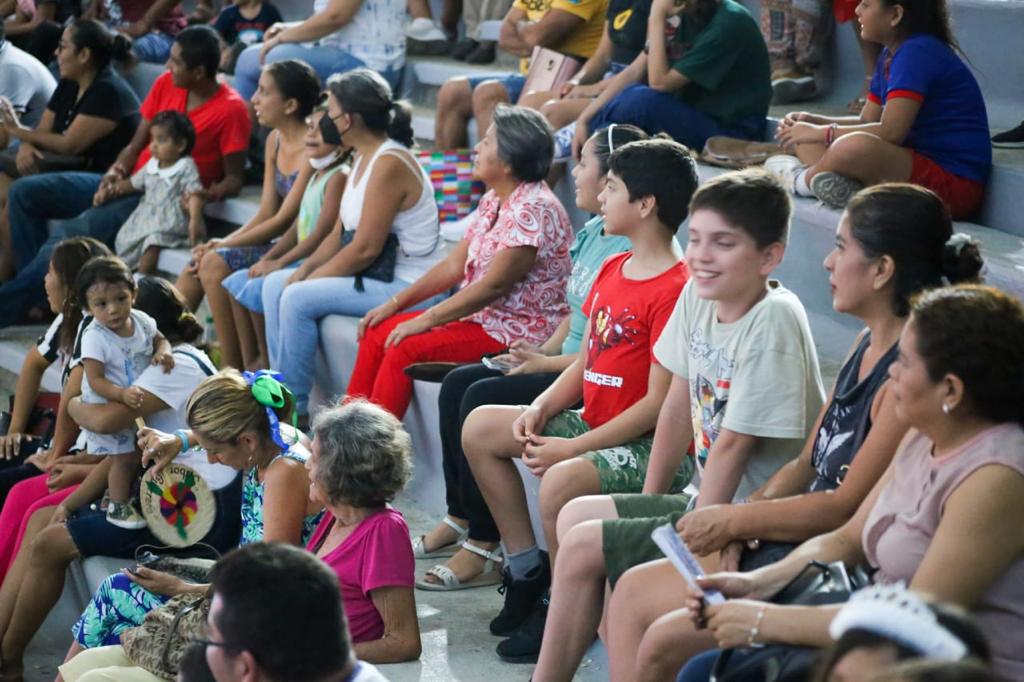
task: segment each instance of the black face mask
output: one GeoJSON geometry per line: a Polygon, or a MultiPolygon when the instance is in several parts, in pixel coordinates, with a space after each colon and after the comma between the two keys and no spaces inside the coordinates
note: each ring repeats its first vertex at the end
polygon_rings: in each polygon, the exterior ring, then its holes
{"type": "Polygon", "coordinates": [[[342,146],[342,136],[335,123],[326,112],[320,119],[318,125],[324,143],[329,145],[342,146]]]}

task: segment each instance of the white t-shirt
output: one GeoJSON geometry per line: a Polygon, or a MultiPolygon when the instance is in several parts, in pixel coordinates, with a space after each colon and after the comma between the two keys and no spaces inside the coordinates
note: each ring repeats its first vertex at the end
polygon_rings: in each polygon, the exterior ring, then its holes
{"type": "Polygon", "coordinates": [[[57,85],[55,78],[39,60],[5,40],[0,43],[0,95],[10,100],[23,125],[35,129],[57,85]]]}
{"type": "MultiPolygon", "coordinates": [[[[201,382],[217,370],[203,351],[189,344],[184,343],[173,347],[175,366],[171,373],[165,373],[162,366],[149,366],[134,384],[169,405],[167,409],[146,417],[147,426],[168,433],[187,428],[186,409],[189,398],[201,382]],[[204,371],[200,363],[204,363],[208,371],[204,371]]],[[[214,491],[231,483],[237,474],[235,470],[222,464],[210,463],[204,450],[197,448],[178,455],[174,460],[195,470],[214,491]]]]}
{"type": "Polygon", "coordinates": [[[798,297],[771,279],[765,296],[737,321],[726,324],[718,321],[716,302],[699,298],[692,280],[684,288],[673,313],[653,350],[658,361],[673,373],[689,380],[691,410],[698,475],[702,472],[712,445],[723,428],[759,438],[733,500],[743,500],[768,480],[782,465],[798,455],[825,398],[819,366],[806,313],[798,297]]]}
{"type": "MultiPolygon", "coordinates": [[[[118,386],[125,387],[132,385],[149,365],[153,355],[153,342],[157,332],[156,322],[146,313],[134,309],[130,312],[134,328],[131,337],[121,337],[94,319],[84,330],[81,337],[81,358],[97,360],[104,364],[104,374],[107,380],[118,386]]],[[[106,401],[88,386],[88,377],[83,377],[82,391],[83,401],[90,403],[105,403],[106,401]]]]}
{"type": "MultiPolygon", "coordinates": [[[[94,319],[81,331],[81,360],[92,359],[104,363],[104,377],[116,386],[126,387],[132,385],[150,365],[153,354],[153,341],[157,333],[156,323],[150,316],[141,311],[133,309],[130,314],[133,324],[133,334],[129,337],[121,337],[94,319]]],[[[100,434],[82,429],[89,454],[98,455],[125,454],[134,451],[135,429],[131,428],[116,433],[100,434]]],[[[86,375],[82,375],[81,400],[89,404],[103,404],[108,401],[93,390],[86,375]]]]}

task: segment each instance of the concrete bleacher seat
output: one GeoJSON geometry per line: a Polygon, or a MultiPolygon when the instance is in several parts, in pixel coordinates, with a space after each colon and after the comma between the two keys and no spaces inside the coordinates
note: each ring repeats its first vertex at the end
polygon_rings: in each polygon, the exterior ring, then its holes
{"type": "MultiPolygon", "coordinates": [[[[441,446],[438,425],[438,397],[441,384],[415,381],[413,399],[404,419],[404,424],[412,439],[413,461],[413,477],[406,487],[406,494],[418,503],[419,508],[440,518],[445,512],[445,488],[441,464],[441,446]]],[[[349,376],[356,359],[358,318],[339,315],[328,315],[319,322],[320,346],[317,353],[315,390],[311,396],[311,406],[313,410],[334,400],[345,392],[349,376]]]]}

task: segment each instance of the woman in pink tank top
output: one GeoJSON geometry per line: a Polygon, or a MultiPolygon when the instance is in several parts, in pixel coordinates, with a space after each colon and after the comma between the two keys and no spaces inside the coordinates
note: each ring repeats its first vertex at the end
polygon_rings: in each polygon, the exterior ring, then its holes
{"type": "Polygon", "coordinates": [[[690,592],[689,606],[695,618],[704,618],[721,647],[743,647],[764,642],[823,647],[831,643],[827,627],[839,608],[774,605],[766,601],[799,573],[809,560],[871,565],[876,583],[906,582],[912,590],[969,609],[990,641],[995,671],[1009,680],[1024,680],[1024,524],[1024,400],[1024,309],[1018,299],[990,287],[967,285],[933,290],[914,299],[911,316],[900,341],[901,354],[890,370],[897,411],[912,427],[897,451],[893,463],[852,520],[838,530],[807,541],[784,560],[749,573],[720,573],[707,577],[702,586],[721,590],[730,600],[715,606],[703,606],[698,592],[690,592]]]}

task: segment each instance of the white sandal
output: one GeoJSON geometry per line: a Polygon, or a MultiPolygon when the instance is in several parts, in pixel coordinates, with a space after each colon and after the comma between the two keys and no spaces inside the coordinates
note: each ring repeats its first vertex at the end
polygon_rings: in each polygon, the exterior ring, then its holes
{"type": "Polygon", "coordinates": [[[468,538],[468,528],[461,526],[446,515],[441,521],[448,526],[458,534],[457,540],[428,552],[425,548],[425,535],[421,535],[412,541],[415,559],[443,558],[452,556],[458,549],[468,538]]]}
{"type": "Polygon", "coordinates": [[[468,551],[483,557],[486,561],[480,574],[466,581],[461,581],[455,573],[448,566],[440,564],[435,566],[426,572],[425,578],[415,581],[416,588],[427,591],[455,591],[465,589],[495,585],[501,583],[501,573],[500,566],[503,562],[503,556],[500,547],[493,551],[488,551],[467,541],[460,546],[468,551]],[[426,576],[433,576],[438,579],[440,583],[428,581],[426,576]]]}

